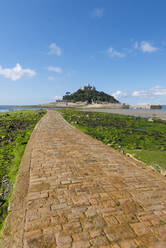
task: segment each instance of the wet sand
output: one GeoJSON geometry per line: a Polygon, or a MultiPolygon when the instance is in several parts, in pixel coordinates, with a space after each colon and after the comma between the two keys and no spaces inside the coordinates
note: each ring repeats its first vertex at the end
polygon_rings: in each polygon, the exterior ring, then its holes
{"type": "Polygon", "coordinates": [[[137,116],[141,117],[152,118],[157,117],[155,118],[165,119],[166,121],[166,111],[158,110],[144,110],[140,109],[142,110],[128,109],[94,109],[90,108],[88,109],[81,109],[84,111],[100,112],[113,113],[122,115],[137,116]]]}

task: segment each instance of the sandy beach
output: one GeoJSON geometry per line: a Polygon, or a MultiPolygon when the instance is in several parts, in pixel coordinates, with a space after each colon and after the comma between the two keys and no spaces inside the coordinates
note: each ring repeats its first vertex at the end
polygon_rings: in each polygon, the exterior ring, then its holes
{"type": "Polygon", "coordinates": [[[86,111],[101,112],[112,113],[124,115],[135,116],[150,118],[154,117],[162,119],[165,119],[166,121],[166,111],[158,110],[144,110],[140,109],[142,110],[128,109],[94,109],[91,108],[87,109],[83,109],[81,110],[86,111]]]}

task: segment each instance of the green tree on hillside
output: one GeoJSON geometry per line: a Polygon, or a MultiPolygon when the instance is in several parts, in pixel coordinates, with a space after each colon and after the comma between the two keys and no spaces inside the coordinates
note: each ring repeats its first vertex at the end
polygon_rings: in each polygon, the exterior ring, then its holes
{"type": "Polygon", "coordinates": [[[114,98],[114,97],[103,92],[102,91],[100,92],[94,89],[84,88],[86,89],[80,89],[75,92],[76,93],[71,94],[67,94],[63,97],[63,101],[64,100],[72,102],[79,102],[79,101],[83,102],[87,101],[88,103],[97,102],[103,102],[116,103],[120,103],[119,101],[114,98]]]}

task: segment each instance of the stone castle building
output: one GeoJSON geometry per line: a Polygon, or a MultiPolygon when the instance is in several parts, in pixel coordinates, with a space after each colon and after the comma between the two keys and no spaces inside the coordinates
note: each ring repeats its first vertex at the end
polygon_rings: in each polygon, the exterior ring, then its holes
{"type": "Polygon", "coordinates": [[[87,90],[85,89],[92,90],[96,90],[95,86],[91,86],[90,84],[86,85],[79,89],[83,90],[87,90]]]}

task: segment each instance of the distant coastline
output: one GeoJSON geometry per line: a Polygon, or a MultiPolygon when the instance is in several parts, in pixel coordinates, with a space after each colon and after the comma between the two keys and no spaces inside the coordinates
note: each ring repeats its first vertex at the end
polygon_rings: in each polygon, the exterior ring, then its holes
{"type": "MultiPolygon", "coordinates": [[[[166,105],[162,105],[162,109],[122,109],[116,109],[98,108],[83,108],[80,110],[85,111],[93,111],[100,112],[115,113],[125,115],[138,116],[148,118],[159,118],[165,120],[166,120],[166,105]]],[[[46,105],[42,104],[44,105],[22,105],[18,106],[14,105],[0,105],[0,112],[8,112],[20,110],[41,109],[48,109],[52,108],[55,109],[59,107],[47,104],[46,105]]]]}

